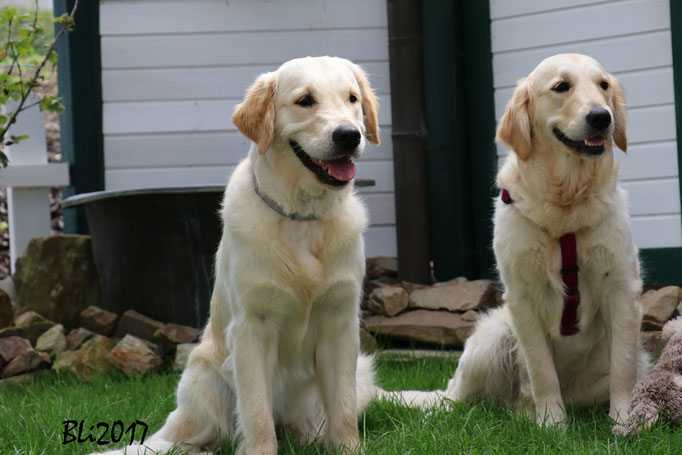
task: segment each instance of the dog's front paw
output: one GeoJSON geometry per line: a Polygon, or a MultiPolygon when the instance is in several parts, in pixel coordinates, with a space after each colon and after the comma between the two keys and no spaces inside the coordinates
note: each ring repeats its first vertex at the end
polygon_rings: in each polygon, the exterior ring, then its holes
{"type": "Polygon", "coordinates": [[[274,444],[270,443],[252,444],[247,444],[243,442],[238,448],[235,455],[277,455],[277,446],[276,441],[274,444]]]}
{"type": "Polygon", "coordinates": [[[561,429],[565,427],[565,420],[566,418],[564,410],[558,406],[547,406],[540,409],[536,409],[536,420],[538,425],[542,427],[553,427],[561,429]]]}
{"type": "Polygon", "coordinates": [[[624,406],[613,406],[615,405],[610,406],[609,417],[615,422],[620,425],[624,424],[628,417],[628,410],[629,406],[627,404],[624,406]]]}
{"type": "Polygon", "coordinates": [[[359,444],[359,440],[350,440],[333,446],[329,444],[327,448],[330,453],[344,455],[363,455],[364,453],[359,444]]]}
{"type": "Polygon", "coordinates": [[[355,430],[341,438],[329,438],[324,442],[328,451],[344,455],[353,455],[362,454],[359,441],[359,436],[357,430],[355,430]]]}

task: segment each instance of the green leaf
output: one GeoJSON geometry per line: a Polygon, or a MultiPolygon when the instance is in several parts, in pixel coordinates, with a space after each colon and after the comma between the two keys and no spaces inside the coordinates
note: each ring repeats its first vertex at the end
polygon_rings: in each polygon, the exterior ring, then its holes
{"type": "Polygon", "coordinates": [[[0,17],[0,21],[1,19],[2,23],[7,23],[11,21],[17,14],[17,10],[14,8],[8,8],[3,11],[2,10],[2,14],[0,17]]]}
{"type": "Polygon", "coordinates": [[[9,117],[5,115],[0,114],[0,126],[4,125],[9,119],[9,117]]]}
{"type": "Polygon", "coordinates": [[[11,138],[14,144],[17,144],[24,140],[28,139],[30,137],[27,135],[23,135],[19,136],[11,135],[11,138]]]}
{"type": "Polygon", "coordinates": [[[1,164],[3,168],[8,166],[7,165],[9,164],[9,160],[6,154],[2,151],[0,151],[0,164],[1,164]]]}

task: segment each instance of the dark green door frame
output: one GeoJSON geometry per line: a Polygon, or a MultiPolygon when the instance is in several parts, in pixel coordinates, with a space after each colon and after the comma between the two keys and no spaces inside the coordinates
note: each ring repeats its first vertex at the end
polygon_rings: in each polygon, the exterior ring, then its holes
{"type": "MultiPolygon", "coordinates": [[[[682,247],[666,248],[644,249],[640,251],[640,255],[645,283],[651,285],[676,284],[682,284],[682,247]]],[[[682,3],[678,0],[670,0],[670,15],[674,84],[678,163],[678,174],[680,181],[680,192],[682,196],[682,3]]]]}
{"type": "MultiPolygon", "coordinates": [[[[62,188],[62,194],[64,198],[74,194],[104,190],[104,166],[102,120],[101,69],[99,25],[99,0],[80,0],[75,17],[75,27],[72,33],[62,36],[57,46],[58,58],[58,78],[59,94],[65,107],[65,113],[60,116],[60,125],[62,160],[70,163],[71,186],[62,188]]],[[[64,214],[64,230],[68,233],[87,233],[87,222],[81,208],[66,210],[64,214]]],[[[71,11],[75,0],[54,0],[54,15],[58,16],[71,11]]]]}
{"type": "Polygon", "coordinates": [[[496,149],[494,145],[495,128],[489,6],[488,1],[470,0],[430,0],[422,2],[426,112],[428,136],[429,183],[432,256],[436,279],[445,280],[458,276],[470,278],[495,277],[494,262],[492,251],[492,202],[496,192],[494,185],[497,163],[496,149]]]}

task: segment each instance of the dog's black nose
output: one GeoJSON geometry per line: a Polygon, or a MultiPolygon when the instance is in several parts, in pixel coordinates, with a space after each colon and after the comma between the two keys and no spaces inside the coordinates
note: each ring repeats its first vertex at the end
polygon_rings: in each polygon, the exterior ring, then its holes
{"type": "Polygon", "coordinates": [[[361,140],[361,134],[357,127],[350,125],[344,125],[336,128],[332,134],[332,141],[336,148],[345,152],[352,152],[359,144],[361,140]]]}
{"type": "Polygon", "coordinates": [[[604,129],[608,127],[611,123],[611,115],[606,109],[602,108],[594,108],[589,111],[585,118],[586,122],[591,126],[596,129],[604,129]]]}

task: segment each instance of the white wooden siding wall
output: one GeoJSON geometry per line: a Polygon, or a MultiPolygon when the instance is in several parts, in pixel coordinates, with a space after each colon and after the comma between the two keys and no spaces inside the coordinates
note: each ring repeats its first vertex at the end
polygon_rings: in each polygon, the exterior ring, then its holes
{"type": "MultiPolygon", "coordinates": [[[[629,196],[635,242],[641,248],[677,247],[682,245],[672,64],[669,0],[621,0],[609,1],[571,0],[526,0],[522,1],[490,0],[496,118],[500,118],[513,91],[517,79],[528,74],[543,59],[556,53],[575,52],[589,55],[600,61],[606,70],[618,77],[624,86],[628,105],[628,131],[629,143],[627,156],[617,151],[616,155],[620,162],[620,179],[629,196]]],[[[500,161],[508,152],[500,146],[500,161]]]]}
{"type": "Polygon", "coordinates": [[[363,66],[381,100],[380,122],[382,145],[369,148],[358,166],[358,178],[375,178],[377,186],[361,190],[370,212],[371,225],[366,234],[366,254],[396,256],[395,219],[386,5],[384,0],[229,0],[186,1],[182,0],[102,0],[100,4],[105,167],[106,190],[197,184],[224,184],[234,167],[247,152],[249,143],[230,122],[231,113],[249,85],[260,73],[272,70],[291,58],[313,55],[333,55],[348,58],[363,66]]]}

